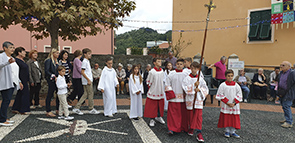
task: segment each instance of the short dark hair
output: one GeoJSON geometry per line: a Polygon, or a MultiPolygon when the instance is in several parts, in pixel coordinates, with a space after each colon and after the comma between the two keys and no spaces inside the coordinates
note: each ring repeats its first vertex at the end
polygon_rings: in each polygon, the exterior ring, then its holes
{"type": "Polygon", "coordinates": [[[183,60],[190,62],[192,62],[192,58],[191,57],[187,57],[183,60]]]}
{"type": "Polygon", "coordinates": [[[157,57],[158,58],[153,58],[153,63],[157,61],[157,60],[161,60],[161,59],[157,57]]]}
{"type": "Polygon", "coordinates": [[[4,47],[7,48],[11,45],[12,45],[14,44],[8,41],[5,41],[3,44],[3,49],[4,47]]]}
{"type": "Polygon", "coordinates": [[[107,57],[106,60],[106,62],[111,61],[114,59],[111,57],[107,57]]]}
{"type": "MultiPolygon", "coordinates": [[[[65,50],[62,50],[59,55],[58,59],[61,60],[63,60],[63,56],[66,52],[67,53],[69,57],[69,52],[65,50]]],[[[66,59],[67,60],[70,58],[66,59]]]]}
{"type": "Polygon", "coordinates": [[[192,68],[200,68],[200,64],[198,62],[194,62],[189,66],[192,68]]]}
{"type": "Polygon", "coordinates": [[[279,69],[280,71],[280,67],[275,67],[275,70],[279,69]]]}
{"type": "Polygon", "coordinates": [[[57,71],[62,71],[60,70],[67,69],[65,67],[61,65],[62,66],[58,66],[57,71]]]}
{"type": "Polygon", "coordinates": [[[77,50],[74,52],[74,56],[75,58],[81,55],[82,55],[82,51],[81,50],[77,50]]]}
{"type": "Polygon", "coordinates": [[[92,51],[88,48],[84,48],[82,51],[83,54],[85,54],[89,52],[90,52],[92,51]]]}
{"type": "Polygon", "coordinates": [[[234,71],[231,69],[229,69],[225,71],[225,76],[226,76],[231,73],[234,74],[234,71]]]}
{"type": "Polygon", "coordinates": [[[17,47],[14,52],[14,55],[17,56],[20,54],[18,53],[26,50],[22,47],[17,47]]]}
{"type": "Polygon", "coordinates": [[[180,62],[184,63],[184,59],[180,58],[181,59],[177,59],[176,63],[180,62]]]}

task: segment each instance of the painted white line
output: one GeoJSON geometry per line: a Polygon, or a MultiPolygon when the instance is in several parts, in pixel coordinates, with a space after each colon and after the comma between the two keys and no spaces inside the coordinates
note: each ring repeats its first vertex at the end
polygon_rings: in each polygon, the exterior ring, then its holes
{"type": "Polygon", "coordinates": [[[89,124],[88,125],[88,126],[99,125],[97,124],[108,123],[109,122],[121,120],[121,118],[117,118],[119,119],[115,119],[103,121],[95,123],[89,124]]]}
{"type": "Polygon", "coordinates": [[[24,120],[30,115],[23,115],[17,114],[11,118],[9,119],[16,122],[13,124],[15,125],[7,127],[1,126],[0,129],[0,143],[1,141],[1,140],[13,130],[21,123],[24,121],[22,120],[24,120]]]}
{"type": "MultiPolygon", "coordinates": [[[[145,121],[141,118],[137,121],[130,120],[132,121],[132,123],[137,131],[141,138],[144,143],[161,143],[161,142],[155,134],[150,128],[145,121]]],[[[129,112],[127,112],[128,117],[129,116],[129,112]]]]}
{"type": "Polygon", "coordinates": [[[97,131],[111,133],[115,134],[128,135],[128,133],[121,132],[113,131],[105,130],[101,129],[87,128],[87,130],[97,131]]]}

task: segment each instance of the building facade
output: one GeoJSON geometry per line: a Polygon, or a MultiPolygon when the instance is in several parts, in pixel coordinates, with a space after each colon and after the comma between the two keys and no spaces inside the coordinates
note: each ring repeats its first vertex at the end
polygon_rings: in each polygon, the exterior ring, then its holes
{"type": "MultiPolygon", "coordinates": [[[[295,23],[274,24],[270,24],[271,16],[271,0],[213,0],[214,4],[218,7],[211,12],[205,52],[205,60],[208,65],[219,61],[221,56],[228,56],[234,53],[238,55],[240,60],[245,62],[245,67],[267,67],[278,66],[282,61],[286,60],[295,63],[295,58],[294,54],[295,50],[293,47],[295,43],[293,36],[295,36],[295,23]]],[[[173,41],[178,41],[181,30],[185,30],[182,33],[182,39],[185,41],[191,41],[192,43],[180,54],[185,57],[192,57],[201,51],[203,41],[205,22],[207,15],[208,9],[204,7],[204,4],[208,4],[210,0],[173,0],[173,21],[194,21],[192,22],[177,22],[173,23],[173,32],[172,37],[173,41]]]]}
{"type": "MultiPolygon", "coordinates": [[[[104,32],[106,33],[104,34],[102,33],[95,36],[91,36],[83,37],[80,40],[71,42],[72,41],[63,41],[60,37],[59,40],[59,50],[66,50],[71,53],[78,49],[82,50],[84,48],[89,48],[92,50],[92,54],[114,54],[114,32],[113,30],[109,30],[104,32]]],[[[35,49],[39,52],[49,52],[51,49],[51,44],[50,37],[46,38],[42,40],[35,40],[37,39],[31,37],[31,32],[30,32],[25,29],[20,26],[22,25],[14,25],[9,27],[9,29],[5,30],[4,29],[0,29],[0,40],[3,44],[4,41],[10,41],[14,43],[15,47],[21,46],[25,48],[27,52],[28,51],[35,49]]]]}

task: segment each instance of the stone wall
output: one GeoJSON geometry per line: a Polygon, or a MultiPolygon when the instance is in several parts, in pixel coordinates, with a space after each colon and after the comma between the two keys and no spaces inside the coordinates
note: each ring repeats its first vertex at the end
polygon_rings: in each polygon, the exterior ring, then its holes
{"type": "MultiPolygon", "coordinates": [[[[148,56],[128,55],[92,55],[92,57],[90,61],[91,65],[92,68],[96,62],[97,63],[99,64],[102,70],[105,65],[105,61],[107,57],[113,57],[113,63],[114,61],[113,67],[117,69],[118,63],[122,63],[126,69],[127,64],[141,64],[142,66],[141,70],[142,69],[144,71],[146,67],[147,64],[152,64],[152,56],[148,56]]],[[[49,53],[39,53],[38,56],[39,62],[40,60],[41,68],[44,76],[44,60],[47,58],[48,54],[49,53]]],[[[46,80],[44,80],[46,79],[42,80],[42,84],[40,94],[42,95],[46,95],[47,93],[48,88],[46,80]]],[[[70,54],[69,59],[72,60],[73,58],[73,54],[70,54]]],[[[27,61],[28,59],[29,58],[24,59],[27,61]]]]}

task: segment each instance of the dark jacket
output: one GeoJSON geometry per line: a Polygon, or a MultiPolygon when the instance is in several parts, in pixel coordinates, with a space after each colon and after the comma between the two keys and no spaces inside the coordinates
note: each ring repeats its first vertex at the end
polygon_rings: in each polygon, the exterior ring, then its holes
{"type": "MultiPolygon", "coordinates": [[[[293,70],[291,70],[288,76],[287,81],[287,89],[289,89],[286,94],[283,98],[284,101],[291,101],[295,99],[295,71],[293,70]]],[[[280,76],[281,78],[282,71],[281,71],[278,78],[278,86],[280,82],[280,76]]]]}
{"type": "Polygon", "coordinates": [[[40,68],[41,68],[39,61],[38,63],[38,67],[34,62],[34,60],[30,59],[27,62],[28,67],[29,65],[29,82],[32,83],[41,83],[42,77],[43,77],[42,72],[40,68]],[[40,75],[39,73],[41,73],[41,77],[40,75]]]}
{"type": "MultiPolygon", "coordinates": [[[[256,73],[253,77],[252,81],[253,85],[256,81],[257,82],[261,84],[266,83],[266,76],[265,79],[262,79],[264,82],[260,82],[258,79],[258,73],[256,73]]],[[[263,76],[261,77],[263,78],[263,76]]]]}
{"type": "Polygon", "coordinates": [[[54,74],[57,78],[58,74],[57,70],[58,64],[56,64],[54,65],[52,61],[52,59],[46,59],[44,65],[45,63],[45,78],[47,81],[50,80],[52,74],[54,74]]]}

